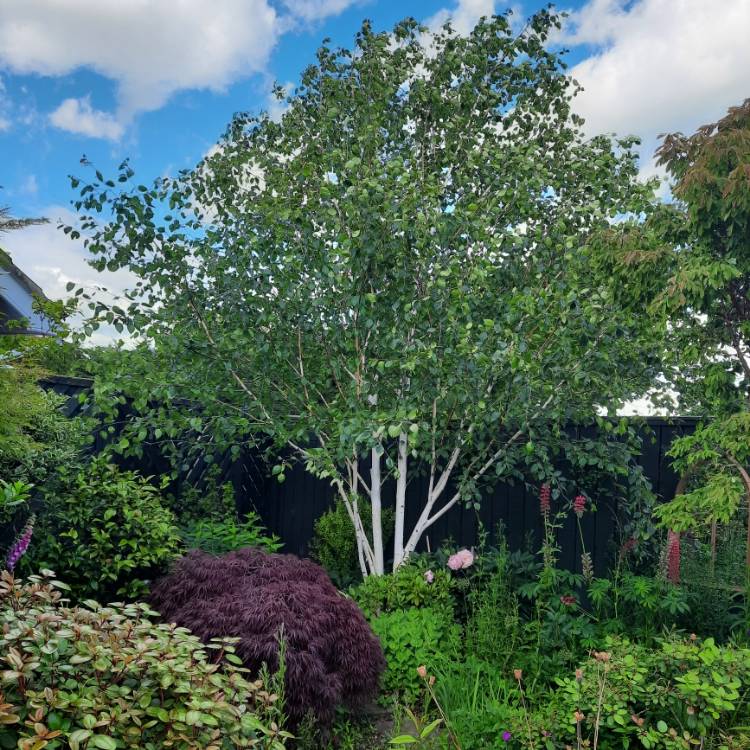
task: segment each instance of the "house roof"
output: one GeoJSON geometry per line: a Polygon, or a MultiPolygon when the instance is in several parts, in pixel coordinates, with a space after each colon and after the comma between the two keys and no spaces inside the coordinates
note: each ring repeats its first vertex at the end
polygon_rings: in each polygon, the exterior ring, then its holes
{"type": "Polygon", "coordinates": [[[0,334],[12,332],[33,335],[50,335],[50,324],[46,317],[35,310],[34,299],[48,300],[40,286],[35,282],[14,263],[10,255],[0,247],[0,334]],[[12,329],[2,323],[6,321],[19,320],[27,320],[29,324],[24,328],[16,327],[12,329]]]}
{"type": "MultiPolygon", "coordinates": [[[[11,256],[4,250],[0,247],[0,268],[16,279],[31,295],[41,297],[46,300],[47,298],[41,287],[37,284],[17,266],[13,262],[11,256]]],[[[0,293],[3,291],[0,288],[0,293]]]]}

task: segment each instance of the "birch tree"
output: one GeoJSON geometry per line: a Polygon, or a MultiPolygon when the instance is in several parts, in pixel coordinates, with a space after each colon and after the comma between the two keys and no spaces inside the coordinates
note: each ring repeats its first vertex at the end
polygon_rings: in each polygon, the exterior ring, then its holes
{"type": "Polygon", "coordinates": [[[152,421],[150,437],[178,429],[164,406],[178,398],[202,405],[190,424],[215,438],[242,435],[270,440],[289,457],[273,470],[283,480],[288,461],[301,461],[313,475],[329,479],[346,507],[355,532],[362,574],[381,574],[407,559],[434,524],[460,502],[477,503],[483,484],[514,472],[541,478],[566,443],[563,424],[586,422],[646,390],[652,374],[647,340],[636,316],[618,311],[606,286],[589,284],[588,239],[617,218],[647,209],[651,191],[638,184],[634,139],[584,138],[571,105],[578,86],[566,75],[563,58],[547,49],[548,35],[560,22],[546,10],[531,18],[519,34],[504,15],[482,20],[466,38],[446,27],[431,35],[411,19],[378,34],[365,22],[351,50],[323,46],[291,95],[281,120],[246,114],[236,116],[219,144],[194,170],[139,187],[127,162],[115,180],[75,178],[81,222],[70,231],[84,233],[94,266],[130,269],[141,281],[118,308],[92,302],[91,331],[102,319],[140,335],[150,367],[117,373],[117,389],[128,390],[152,421]],[[395,480],[395,538],[392,550],[385,550],[381,522],[384,483],[395,480]],[[421,471],[429,477],[413,525],[407,527],[407,485],[421,471]],[[368,534],[361,513],[373,514],[368,534]]]}

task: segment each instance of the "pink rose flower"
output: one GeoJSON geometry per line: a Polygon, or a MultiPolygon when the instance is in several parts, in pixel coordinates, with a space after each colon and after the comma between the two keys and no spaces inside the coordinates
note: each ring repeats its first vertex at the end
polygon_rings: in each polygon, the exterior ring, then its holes
{"type": "Polygon", "coordinates": [[[447,564],[451,570],[456,571],[470,567],[474,561],[474,555],[469,549],[462,549],[449,557],[447,564]]]}

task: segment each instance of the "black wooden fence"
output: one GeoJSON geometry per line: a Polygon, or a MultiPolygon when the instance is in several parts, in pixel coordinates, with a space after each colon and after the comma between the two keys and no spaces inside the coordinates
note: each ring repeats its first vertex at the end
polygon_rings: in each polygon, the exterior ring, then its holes
{"type": "MultiPolygon", "coordinates": [[[[219,459],[218,481],[233,483],[238,509],[242,512],[252,509],[258,512],[267,528],[283,540],[286,551],[302,555],[307,553],[315,521],[335,502],[335,492],[329,483],[312,476],[299,464],[286,471],[286,482],[279,483],[257,454],[245,450],[236,459],[227,454],[219,459]]],[[[502,524],[510,549],[522,548],[529,538],[540,540],[543,532],[537,492],[529,492],[523,484],[500,483],[485,492],[479,511],[457,505],[430,528],[427,535],[432,549],[448,538],[461,546],[476,545],[479,523],[490,532],[502,524]]],[[[689,418],[669,419],[649,418],[642,422],[642,452],[638,460],[658,497],[664,500],[672,499],[678,478],[672,469],[666,453],[675,437],[693,431],[696,420],[689,418]]],[[[581,529],[586,550],[591,553],[597,574],[603,572],[611,559],[621,507],[604,491],[597,501],[597,512],[583,515],[581,529]]],[[[570,514],[557,536],[560,552],[559,563],[570,571],[579,568],[582,549],[579,531],[574,517],[570,514]]],[[[43,381],[43,386],[69,397],[67,413],[74,414],[79,410],[77,396],[91,385],[84,379],[55,377],[43,381]]],[[[427,477],[418,477],[408,485],[406,529],[413,527],[427,489],[427,477]]],[[[152,474],[167,469],[159,457],[147,454],[140,467],[145,474],[152,474]]],[[[394,487],[385,485],[383,502],[392,504],[394,487]]],[[[203,467],[200,461],[191,468],[192,480],[199,477],[203,467]]]]}

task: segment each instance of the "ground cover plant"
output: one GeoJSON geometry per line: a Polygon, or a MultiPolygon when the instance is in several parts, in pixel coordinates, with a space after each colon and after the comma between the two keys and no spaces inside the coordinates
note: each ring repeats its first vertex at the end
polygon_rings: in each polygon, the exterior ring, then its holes
{"type": "Polygon", "coordinates": [[[323,727],[330,724],[338,705],[357,706],[376,695],[380,676],[385,665],[380,645],[357,606],[336,589],[323,569],[311,562],[288,555],[269,554],[257,549],[243,549],[217,557],[192,550],[177,562],[171,572],[154,584],[149,600],[165,620],[188,628],[205,641],[218,636],[237,637],[236,654],[255,675],[265,663],[274,672],[278,667],[279,640],[285,644],[285,708],[292,726],[298,725],[310,714],[323,727]]]}
{"type": "Polygon", "coordinates": [[[205,645],[184,629],[155,622],[157,614],[143,604],[101,606],[94,601],[73,607],[62,598],[66,587],[48,571],[23,581],[5,572],[0,580],[0,663],[3,669],[0,703],[0,748],[115,750],[119,748],[195,750],[232,750],[241,746],[282,750],[288,735],[279,728],[278,697],[266,690],[261,683],[251,681],[232,663],[234,647],[230,641],[218,639],[205,645]]]}

